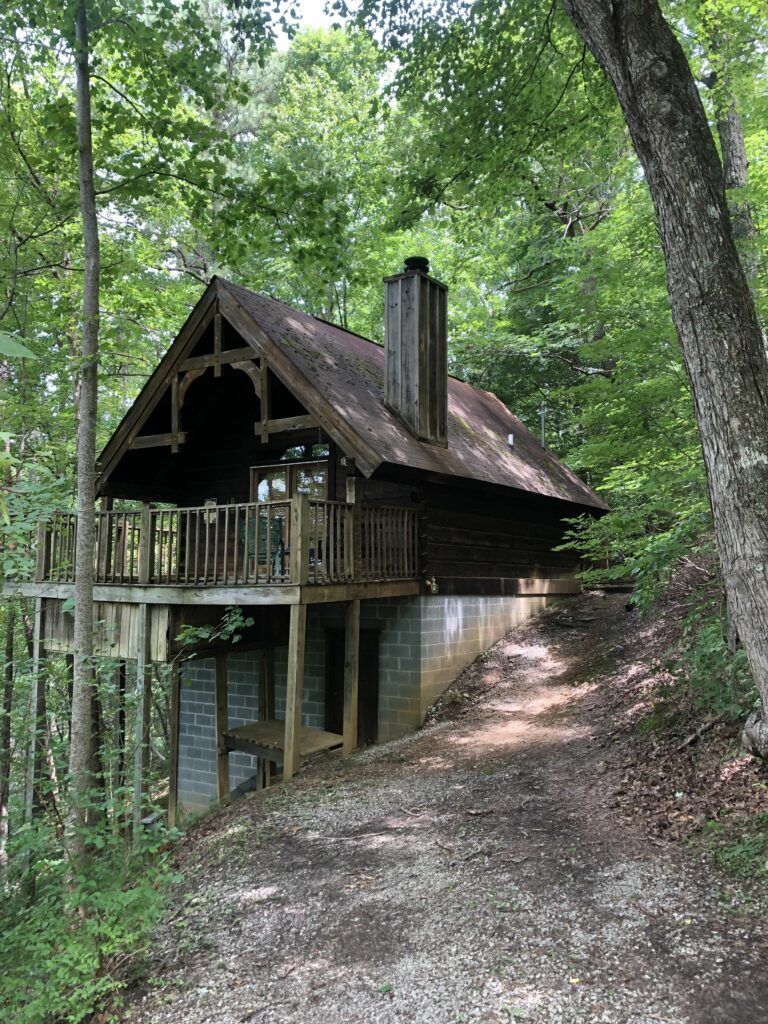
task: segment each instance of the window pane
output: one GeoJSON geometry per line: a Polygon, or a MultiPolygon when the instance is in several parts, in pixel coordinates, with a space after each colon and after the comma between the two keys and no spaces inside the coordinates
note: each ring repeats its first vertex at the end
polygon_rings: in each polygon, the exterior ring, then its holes
{"type": "Polygon", "coordinates": [[[286,470],[274,470],[259,474],[257,492],[257,501],[267,501],[282,500],[287,498],[287,474],[286,470]]]}
{"type": "Polygon", "coordinates": [[[319,464],[294,467],[295,478],[294,489],[296,494],[305,494],[312,498],[321,499],[327,497],[327,466],[324,462],[319,464]]]}

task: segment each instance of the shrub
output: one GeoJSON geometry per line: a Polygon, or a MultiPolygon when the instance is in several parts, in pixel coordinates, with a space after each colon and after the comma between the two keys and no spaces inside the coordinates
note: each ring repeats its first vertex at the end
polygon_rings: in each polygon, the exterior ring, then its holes
{"type": "Polygon", "coordinates": [[[20,1024],[78,1023],[109,1003],[113,1005],[147,949],[150,932],[162,913],[164,889],[171,876],[162,833],[143,837],[141,844],[130,850],[119,836],[105,830],[92,836],[98,849],[84,870],[73,872],[52,832],[45,825],[25,826],[14,839],[13,861],[32,865],[0,909],[0,1002],[4,1019],[20,1024]]]}

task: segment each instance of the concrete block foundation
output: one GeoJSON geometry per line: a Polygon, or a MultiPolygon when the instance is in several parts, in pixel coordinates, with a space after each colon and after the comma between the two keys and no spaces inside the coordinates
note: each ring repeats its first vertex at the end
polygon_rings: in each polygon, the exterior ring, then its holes
{"type": "MultiPolygon", "coordinates": [[[[511,628],[540,611],[555,598],[539,597],[494,597],[433,595],[361,602],[361,629],[379,632],[378,742],[384,742],[419,728],[430,705],[469,663],[511,628]]],[[[183,814],[206,809],[216,800],[214,659],[210,658],[192,659],[182,667],[179,732],[179,806],[183,814]]],[[[304,725],[325,727],[327,629],[343,629],[344,609],[343,605],[312,605],[308,607],[302,716],[304,725]]],[[[233,726],[259,719],[260,651],[239,650],[234,645],[229,657],[229,719],[233,726]]],[[[275,648],[275,717],[284,717],[287,648],[275,648]]],[[[257,772],[257,758],[239,752],[230,754],[230,781],[234,789],[257,772]]]]}

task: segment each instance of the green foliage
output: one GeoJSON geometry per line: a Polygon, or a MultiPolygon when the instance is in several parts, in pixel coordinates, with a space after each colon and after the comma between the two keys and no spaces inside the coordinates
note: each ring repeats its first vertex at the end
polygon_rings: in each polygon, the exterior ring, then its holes
{"type": "Polygon", "coordinates": [[[686,689],[694,707],[737,720],[754,706],[757,691],[748,668],[744,651],[740,648],[733,652],[729,648],[727,637],[727,621],[724,603],[718,594],[710,591],[696,593],[682,627],[679,653],[673,663],[673,671],[686,689]]]}
{"type": "Polygon", "coordinates": [[[711,820],[706,823],[703,835],[704,845],[717,864],[735,878],[747,881],[759,881],[768,879],[768,813],[763,812],[749,816],[737,814],[726,816],[718,820],[711,820]]]}
{"type": "Polygon", "coordinates": [[[62,853],[60,839],[43,824],[21,829],[14,838],[11,851],[12,863],[29,862],[26,878],[0,906],[0,998],[5,1018],[19,1024],[46,1024],[56,1021],[78,1024],[107,1003],[113,1006],[147,950],[150,932],[162,913],[164,888],[173,878],[166,853],[161,850],[166,838],[161,832],[146,836],[132,849],[120,837],[103,828],[88,836],[100,850],[84,870],[70,864],[62,853]]]}
{"type": "Polygon", "coordinates": [[[5,332],[0,331],[0,356],[5,356],[13,358],[36,358],[36,356],[24,345],[5,332]]]}
{"type": "Polygon", "coordinates": [[[202,644],[209,644],[219,640],[225,643],[237,643],[241,640],[244,630],[254,625],[254,618],[244,616],[241,609],[236,606],[228,606],[225,611],[220,621],[214,626],[198,627],[186,624],[182,625],[176,638],[182,649],[182,658],[194,657],[195,649],[202,644]]]}

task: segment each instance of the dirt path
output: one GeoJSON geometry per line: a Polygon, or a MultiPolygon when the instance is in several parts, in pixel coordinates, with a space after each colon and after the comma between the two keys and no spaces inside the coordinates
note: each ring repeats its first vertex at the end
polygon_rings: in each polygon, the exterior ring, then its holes
{"type": "Polygon", "coordinates": [[[254,795],[204,824],[185,843],[180,865],[186,875],[152,955],[159,986],[137,996],[126,1017],[132,1024],[226,1022],[395,1022],[449,1024],[459,1021],[636,1024],[750,1024],[765,1021],[768,1002],[768,928],[758,919],[736,914],[719,879],[690,853],[651,843],[619,820],[615,807],[616,780],[622,770],[615,741],[616,681],[638,669],[629,658],[631,631],[621,598],[585,598],[569,613],[557,610],[516,630],[468,671],[459,688],[469,695],[446,704],[438,719],[415,737],[363,752],[345,763],[327,758],[287,788],[254,795]]]}

